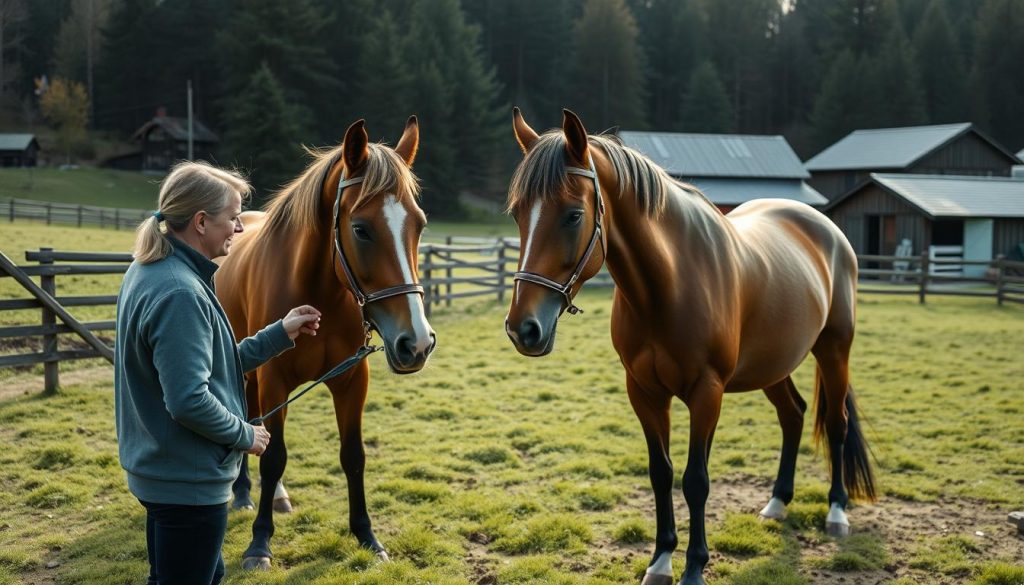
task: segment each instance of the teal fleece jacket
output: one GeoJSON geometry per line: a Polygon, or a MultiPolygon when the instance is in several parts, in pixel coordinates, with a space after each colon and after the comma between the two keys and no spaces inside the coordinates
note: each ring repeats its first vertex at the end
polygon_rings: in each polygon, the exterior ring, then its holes
{"type": "Polygon", "coordinates": [[[182,241],[172,238],[173,252],[167,258],[148,264],[133,263],[126,272],[117,301],[115,360],[115,411],[120,460],[132,494],[142,501],[167,504],[194,505],[222,504],[229,500],[231,484],[237,478],[243,453],[254,441],[252,428],[245,422],[246,408],[243,375],[294,345],[279,320],[236,345],[227,317],[214,293],[212,278],[218,266],[182,241]]]}

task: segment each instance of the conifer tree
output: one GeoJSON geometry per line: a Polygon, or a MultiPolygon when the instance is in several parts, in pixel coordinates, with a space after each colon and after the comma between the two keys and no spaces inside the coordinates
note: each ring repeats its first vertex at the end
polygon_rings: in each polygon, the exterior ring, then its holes
{"type": "Polygon", "coordinates": [[[682,131],[701,133],[725,133],[732,130],[733,115],[728,94],[713,64],[706,60],[697,66],[689,80],[686,94],[682,102],[680,124],[682,131]]]}
{"type": "Polygon", "coordinates": [[[255,208],[264,204],[271,194],[297,174],[302,166],[301,135],[294,106],[288,105],[283,89],[266,63],[262,63],[250,77],[249,83],[228,101],[226,120],[229,128],[224,137],[227,159],[248,173],[255,190],[254,197],[249,207],[255,208]]]}
{"type": "Polygon", "coordinates": [[[569,71],[572,92],[567,105],[579,114],[592,131],[600,131],[611,126],[619,126],[636,129],[646,127],[645,59],[638,42],[638,29],[635,20],[623,0],[585,0],[582,17],[575,23],[572,65],[569,71]]]}

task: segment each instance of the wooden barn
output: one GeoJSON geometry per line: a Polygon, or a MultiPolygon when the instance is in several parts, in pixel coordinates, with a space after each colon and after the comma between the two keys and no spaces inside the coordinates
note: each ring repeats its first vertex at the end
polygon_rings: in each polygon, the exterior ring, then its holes
{"type": "MultiPolygon", "coordinates": [[[[825,211],[845,233],[858,254],[893,255],[902,241],[907,238],[911,244],[910,255],[918,255],[937,246],[961,248],[961,256],[966,260],[991,260],[1000,254],[1017,259],[1024,250],[1024,178],[894,174],[872,173],[866,182],[829,203],[825,211]]],[[[985,267],[964,268],[965,275],[978,276],[984,273],[985,267]]]]}
{"type": "Polygon", "coordinates": [[[40,149],[39,144],[34,134],[16,134],[0,133],[0,167],[35,167],[37,163],[37,157],[40,149]]]}
{"type": "Polygon", "coordinates": [[[856,130],[807,161],[804,166],[811,174],[809,184],[831,200],[838,198],[868,180],[871,173],[897,173],[939,175],[1009,176],[1011,167],[1021,163],[1017,156],[981,132],[970,123],[863,130],[856,130]]]}
{"type": "MultiPolygon", "coordinates": [[[[166,171],[176,162],[188,158],[188,119],[158,115],[138,129],[133,137],[141,142],[141,171],[166,171]]],[[[214,153],[219,137],[198,120],[193,120],[193,159],[214,160],[214,153]]]]}
{"type": "Polygon", "coordinates": [[[826,204],[828,200],[805,182],[810,176],[783,136],[671,133],[657,132],[623,131],[618,134],[623,143],[645,154],[675,178],[695,185],[725,213],[740,204],[756,198],[787,198],[818,206],[826,204]]]}

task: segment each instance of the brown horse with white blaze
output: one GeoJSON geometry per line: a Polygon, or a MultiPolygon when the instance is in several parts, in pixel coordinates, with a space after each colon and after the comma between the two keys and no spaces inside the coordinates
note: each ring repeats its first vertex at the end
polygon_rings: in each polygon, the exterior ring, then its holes
{"type": "MultiPolygon", "coordinates": [[[[342,146],[315,154],[315,161],[268,204],[265,213],[247,213],[244,230],[216,275],[217,294],[239,339],[247,337],[294,305],[309,304],[323,312],[317,337],[302,336],[295,349],[266,363],[247,379],[246,392],[250,417],[256,417],[283,402],[300,383],[315,379],[366,344],[372,328],[381,335],[390,369],[401,374],[420,371],[435,345],[435,334],[426,321],[417,271],[418,243],[427,219],[417,203],[418,183],[410,168],[418,149],[419,133],[417,119],[411,116],[395,149],[369,143],[362,119],[348,127],[342,146]]],[[[386,552],[373,533],[367,511],[363,477],[365,462],[360,423],[369,383],[369,366],[364,360],[344,374],[325,382],[332,395],[340,439],[340,462],[348,483],[350,528],[361,544],[386,559],[386,552]]],[[[290,509],[281,481],[287,459],[284,430],[287,408],[265,420],[272,439],[260,460],[261,494],[251,542],[243,557],[244,568],[269,568],[274,507],[290,509]]],[[[235,507],[252,507],[247,464],[235,485],[235,507]]]]}
{"type": "Polygon", "coordinates": [[[809,206],[786,200],[756,200],[740,206],[726,217],[694,187],[676,182],[646,157],[607,136],[588,136],[579,117],[565,109],[562,129],[538,135],[515,109],[514,132],[524,154],[509,187],[509,211],[517,221],[523,245],[505,331],[521,354],[540,357],[552,351],[557,323],[563,311],[578,312],[572,300],[584,282],[606,264],[616,284],[611,321],[612,340],[626,371],[626,390],[646,437],[657,522],[656,547],[643,581],[644,585],[666,585],[672,582],[671,554],[678,545],[672,503],[673,466],[669,454],[671,399],[680,398],[690,411],[689,449],[682,487],[691,514],[683,585],[701,584],[709,555],[705,534],[705,505],[710,486],[707,464],[724,393],[762,389],[776,409],[784,440],[772,497],[760,515],[781,520],[793,495],[793,479],[806,406],[789,377],[810,351],[817,358],[815,435],[827,440],[831,469],[827,531],[836,536],[850,533],[845,509],[850,495],[874,499],[874,480],[849,383],[849,356],[854,334],[857,260],[846,238],[830,220],[809,206]]]}

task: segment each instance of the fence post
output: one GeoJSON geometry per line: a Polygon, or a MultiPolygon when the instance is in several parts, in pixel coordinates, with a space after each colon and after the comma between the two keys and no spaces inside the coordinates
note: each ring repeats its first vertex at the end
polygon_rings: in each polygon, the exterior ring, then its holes
{"type": "Polygon", "coordinates": [[[425,316],[429,319],[431,315],[431,308],[433,301],[433,291],[431,258],[432,250],[429,245],[425,247],[425,266],[423,271],[424,277],[424,302],[425,316]]]}
{"type": "Polygon", "coordinates": [[[119,209],[115,209],[115,230],[119,230],[121,229],[121,225],[119,209]]]}
{"type": "Polygon", "coordinates": [[[995,262],[996,271],[996,290],[997,306],[1003,306],[1004,268],[1004,258],[997,258],[995,262]]]}
{"type": "MultiPolygon", "coordinates": [[[[59,363],[53,355],[58,351],[57,334],[45,334],[43,338],[43,351],[46,356],[44,364],[44,394],[52,395],[57,393],[59,385],[59,363]]],[[[51,296],[56,296],[55,274],[45,274],[40,276],[40,287],[51,296]]],[[[42,326],[56,326],[56,315],[50,310],[44,306],[42,310],[42,326]]],[[[53,265],[53,259],[40,260],[40,265],[53,265]]],[[[40,248],[40,252],[52,252],[53,248],[40,248]]]]}
{"type": "Polygon", "coordinates": [[[77,227],[81,228],[82,226],[82,220],[83,212],[82,205],[78,205],[77,208],[77,227]]]}
{"type": "Polygon", "coordinates": [[[49,225],[51,224],[51,207],[52,207],[50,202],[46,202],[46,224],[49,225]]]}
{"type": "Polygon", "coordinates": [[[929,276],[929,257],[927,251],[923,251],[921,255],[921,261],[919,297],[919,304],[924,304],[929,276]]]}
{"type": "Polygon", "coordinates": [[[503,237],[499,239],[500,244],[498,248],[498,303],[504,303],[505,283],[505,257],[506,243],[503,237]]]}
{"type": "MultiPolygon", "coordinates": [[[[452,275],[452,262],[450,257],[451,253],[449,251],[448,266],[445,271],[446,277],[446,281],[445,288],[446,292],[445,305],[449,308],[451,306],[452,282],[451,283],[452,275]]],[[[452,236],[450,235],[445,238],[446,245],[451,246],[452,242],[452,236]]]]}
{"type": "Polygon", "coordinates": [[[15,219],[15,200],[12,198],[8,201],[9,205],[9,220],[12,224],[15,219]]]}

